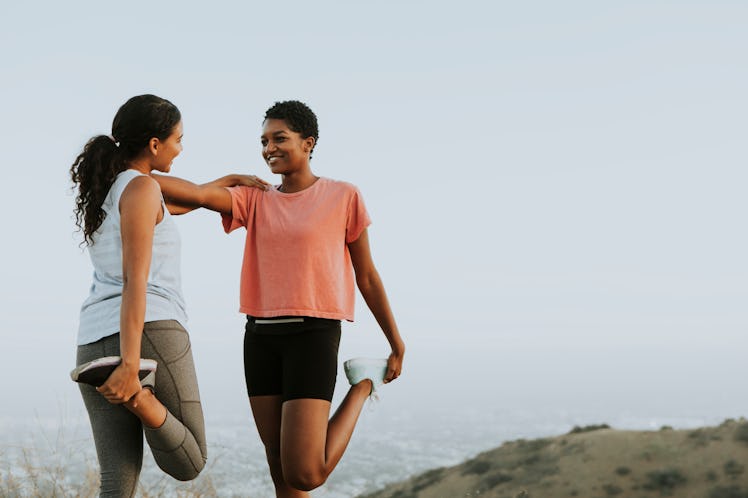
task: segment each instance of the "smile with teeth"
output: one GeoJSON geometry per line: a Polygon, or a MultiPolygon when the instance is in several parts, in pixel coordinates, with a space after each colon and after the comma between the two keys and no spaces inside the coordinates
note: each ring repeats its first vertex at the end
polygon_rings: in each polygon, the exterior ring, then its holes
{"type": "Polygon", "coordinates": [[[267,156],[266,160],[267,160],[268,163],[272,163],[281,158],[279,157],[281,156],[267,156]]]}

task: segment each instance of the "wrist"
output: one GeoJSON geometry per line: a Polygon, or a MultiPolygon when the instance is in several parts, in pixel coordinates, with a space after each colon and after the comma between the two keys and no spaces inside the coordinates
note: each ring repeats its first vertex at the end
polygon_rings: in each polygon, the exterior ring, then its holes
{"type": "Polygon", "coordinates": [[[135,359],[123,358],[119,366],[126,371],[131,372],[139,370],[140,363],[139,358],[135,359]]]}
{"type": "Polygon", "coordinates": [[[404,342],[400,341],[391,344],[392,353],[398,356],[403,356],[405,352],[405,346],[404,342]]]}

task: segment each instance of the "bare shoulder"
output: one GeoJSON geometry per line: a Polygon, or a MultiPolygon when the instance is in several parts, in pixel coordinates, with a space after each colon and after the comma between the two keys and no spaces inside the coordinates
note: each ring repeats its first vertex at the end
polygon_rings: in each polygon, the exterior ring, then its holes
{"type": "Polygon", "coordinates": [[[156,180],[146,175],[141,175],[132,179],[127,185],[123,191],[120,200],[120,205],[134,203],[139,203],[152,204],[156,206],[160,206],[161,200],[161,192],[160,187],[156,180]]]}

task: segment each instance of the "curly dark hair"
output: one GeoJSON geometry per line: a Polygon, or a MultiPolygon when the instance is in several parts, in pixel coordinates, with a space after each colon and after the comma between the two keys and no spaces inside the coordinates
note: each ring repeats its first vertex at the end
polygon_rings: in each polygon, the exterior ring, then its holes
{"type": "Polygon", "coordinates": [[[283,119],[291,130],[300,134],[304,138],[313,137],[315,140],[315,147],[319,140],[318,125],[317,118],[313,111],[304,103],[296,100],[277,102],[266,111],[264,120],[271,119],[283,119]]]}
{"type": "Polygon", "coordinates": [[[133,97],[120,107],[113,120],[111,136],[101,135],[91,138],[77,157],[70,169],[71,180],[78,191],[75,202],[74,214],[77,226],[83,233],[85,244],[90,246],[93,242],[93,235],[100,226],[106,215],[102,206],[110,188],[118,174],[126,169],[131,161],[147,147],[151,138],[167,139],[181,120],[181,114],[177,107],[166,99],[147,94],[133,97]]]}

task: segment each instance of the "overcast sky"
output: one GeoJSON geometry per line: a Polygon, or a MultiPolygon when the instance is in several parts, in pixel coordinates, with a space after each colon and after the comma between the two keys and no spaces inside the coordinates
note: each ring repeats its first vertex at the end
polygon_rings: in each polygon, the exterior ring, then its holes
{"type": "MultiPolygon", "coordinates": [[[[311,165],[317,174],[358,184],[374,221],[370,231],[374,255],[408,347],[404,376],[391,390],[394,400],[445,390],[460,403],[495,397],[518,403],[606,403],[625,398],[645,410],[671,409],[712,416],[736,416],[748,412],[744,388],[748,319],[746,120],[748,113],[748,4],[739,1],[527,2],[220,2],[197,6],[182,2],[4,2],[0,8],[0,137],[4,160],[2,271],[0,282],[0,376],[5,394],[0,415],[47,413],[82,405],[67,372],[73,367],[79,308],[91,282],[91,266],[73,226],[68,167],[90,136],[109,132],[116,109],[133,94],[156,93],[180,107],[184,122],[184,152],[173,164],[172,174],[200,182],[231,172],[248,172],[277,183],[261,161],[259,137],[263,112],[277,100],[300,99],[318,114],[321,136],[311,165]]],[[[207,411],[224,403],[245,407],[240,349],[244,318],[237,311],[243,231],[224,236],[217,214],[195,213],[178,219],[183,241],[183,278],[198,371],[207,411]]],[[[357,306],[357,323],[346,325],[340,357],[386,355],[387,347],[365,306],[357,306]]]]}

